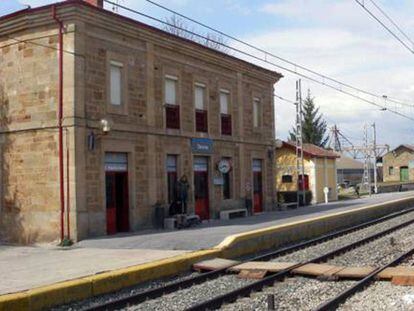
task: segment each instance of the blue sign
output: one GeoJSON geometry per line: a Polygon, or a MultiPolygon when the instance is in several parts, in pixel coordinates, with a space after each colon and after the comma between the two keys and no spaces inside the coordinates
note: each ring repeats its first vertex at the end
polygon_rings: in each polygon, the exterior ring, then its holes
{"type": "Polygon", "coordinates": [[[213,153],[213,142],[211,139],[203,138],[192,138],[191,140],[191,144],[192,152],[194,153],[209,154],[213,153]]]}

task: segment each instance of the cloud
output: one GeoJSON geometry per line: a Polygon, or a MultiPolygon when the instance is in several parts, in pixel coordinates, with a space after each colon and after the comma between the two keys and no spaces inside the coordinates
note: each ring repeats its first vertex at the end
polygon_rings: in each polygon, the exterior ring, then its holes
{"type": "MultiPolygon", "coordinates": [[[[414,74],[413,70],[414,58],[360,9],[353,1],[303,0],[283,0],[266,3],[258,9],[261,13],[275,16],[285,20],[285,26],[245,36],[245,40],[263,49],[360,88],[379,94],[385,94],[390,97],[399,98],[414,104],[414,74]]],[[[389,113],[381,111],[373,106],[303,79],[304,89],[310,88],[317,104],[329,123],[336,123],[352,136],[362,138],[364,123],[376,122],[380,141],[394,145],[405,142],[413,142],[414,122],[389,113]]],[[[296,109],[291,104],[276,100],[277,128],[277,136],[285,139],[294,122],[296,109]]],[[[275,67],[264,65],[271,69],[281,71],[286,77],[276,84],[276,92],[285,98],[294,99],[295,93],[295,76],[275,67]]],[[[404,2],[398,10],[387,10],[409,33],[407,11],[414,8],[412,2],[404,2]]],[[[414,118],[414,108],[400,110],[414,118]]],[[[388,103],[390,109],[401,109],[401,107],[388,103]]],[[[383,100],[375,100],[379,104],[384,104],[383,100]]],[[[375,99],[356,93],[370,100],[375,99]]],[[[277,64],[283,64],[274,59],[277,64]]]]}

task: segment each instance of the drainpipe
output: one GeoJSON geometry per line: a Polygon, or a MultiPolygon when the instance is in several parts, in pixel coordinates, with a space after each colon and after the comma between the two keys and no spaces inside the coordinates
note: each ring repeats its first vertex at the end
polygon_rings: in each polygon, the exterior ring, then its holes
{"type": "Polygon", "coordinates": [[[64,214],[65,208],[64,185],[64,170],[63,147],[63,128],[62,124],[63,114],[63,24],[61,20],[57,17],[56,12],[56,6],[52,6],[52,15],[59,27],[58,40],[59,63],[58,65],[59,75],[58,82],[59,86],[58,88],[59,92],[58,105],[58,144],[59,166],[59,174],[60,196],[60,238],[62,243],[64,239],[64,214]]]}
{"type": "MultiPolygon", "coordinates": [[[[67,185],[66,193],[67,197],[66,200],[66,204],[67,224],[67,239],[70,240],[70,193],[69,195],[70,188],[69,169],[69,157],[70,153],[68,145],[66,149],[67,151],[66,157],[67,159],[66,181],[66,187],[67,185]]],[[[66,130],[66,140],[68,140],[68,133],[66,130]]]]}

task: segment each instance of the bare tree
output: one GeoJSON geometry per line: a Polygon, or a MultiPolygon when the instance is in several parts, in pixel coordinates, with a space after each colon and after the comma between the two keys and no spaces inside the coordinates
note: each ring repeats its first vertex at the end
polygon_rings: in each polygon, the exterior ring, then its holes
{"type": "Polygon", "coordinates": [[[230,53],[229,48],[226,47],[227,43],[224,37],[218,34],[214,33],[204,33],[200,32],[193,28],[191,28],[185,20],[175,14],[165,19],[164,30],[170,33],[178,36],[184,38],[191,40],[206,46],[228,54],[230,53]],[[195,35],[198,34],[199,36],[195,35]]]}

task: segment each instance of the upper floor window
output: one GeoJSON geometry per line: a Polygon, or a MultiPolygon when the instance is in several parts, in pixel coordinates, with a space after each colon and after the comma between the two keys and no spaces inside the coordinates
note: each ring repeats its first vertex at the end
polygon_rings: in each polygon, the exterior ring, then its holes
{"type": "Polygon", "coordinates": [[[194,96],[196,97],[194,98],[195,104],[195,115],[196,131],[199,132],[207,132],[208,130],[208,124],[206,104],[206,94],[205,85],[203,84],[196,83],[195,86],[194,96]]]}
{"type": "Polygon", "coordinates": [[[122,102],[122,78],[123,64],[119,62],[115,61],[111,61],[110,64],[110,101],[111,105],[117,106],[121,106],[122,102]]]}
{"type": "Polygon", "coordinates": [[[260,126],[261,124],[261,110],[260,99],[256,98],[254,98],[253,103],[253,125],[255,128],[260,126]]]}
{"type": "Polygon", "coordinates": [[[226,90],[220,90],[220,106],[221,128],[221,134],[224,135],[232,135],[232,123],[230,109],[230,92],[226,90]]]}
{"type": "Polygon", "coordinates": [[[166,127],[173,129],[180,129],[180,108],[177,101],[177,83],[178,79],[173,76],[166,76],[165,79],[164,100],[166,112],[166,127]]]}

